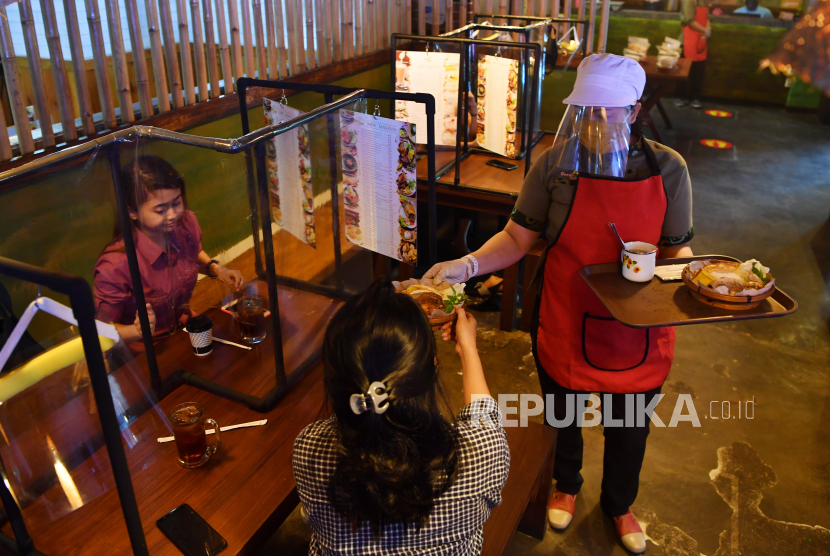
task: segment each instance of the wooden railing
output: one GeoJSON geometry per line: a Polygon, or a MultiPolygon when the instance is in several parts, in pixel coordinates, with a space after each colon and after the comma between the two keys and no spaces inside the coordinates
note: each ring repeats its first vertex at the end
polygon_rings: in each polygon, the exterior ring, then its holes
{"type": "MultiPolygon", "coordinates": [[[[571,14],[575,0],[447,0],[446,14],[430,9],[430,0],[143,0],[105,0],[106,10],[100,13],[98,0],[63,0],[56,11],[56,0],[37,0],[38,15],[31,0],[1,0],[0,5],[0,53],[5,91],[0,91],[0,162],[89,136],[234,92],[236,79],[243,76],[273,79],[284,79],[388,48],[392,32],[435,34],[470,23],[474,12],[530,15],[571,14]],[[39,39],[45,40],[48,52],[40,52],[39,39]],[[91,59],[85,59],[84,48],[91,52],[91,59]]],[[[579,15],[588,7],[592,18],[597,0],[582,0],[579,15]]],[[[604,25],[607,30],[608,0],[601,0],[604,25]]]]}

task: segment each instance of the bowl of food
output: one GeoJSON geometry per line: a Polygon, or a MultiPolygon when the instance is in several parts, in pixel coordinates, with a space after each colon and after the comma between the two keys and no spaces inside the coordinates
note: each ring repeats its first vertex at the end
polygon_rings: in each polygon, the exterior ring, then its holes
{"type": "Polygon", "coordinates": [[[417,263],[417,249],[415,243],[404,240],[402,240],[399,246],[398,252],[399,256],[399,260],[406,263],[417,263]]]}
{"type": "Polygon", "coordinates": [[[353,186],[347,185],[344,188],[344,198],[346,205],[350,206],[354,206],[358,205],[359,198],[357,193],[353,186]]]}
{"type": "Polygon", "coordinates": [[[352,155],[347,153],[342,153],[342,161],[343,173],[347,175],[355,175],[357,172],[357,162],[356,158],[352,155]]]}
{"type": "Polygon", "coordinates": [[[412,279],[402,282],[392,282],[397,292],[409,295],[417,302],[426,315],[432,329],[439,330],[447,323],[451,323],[452,334],[454,335],[454,327],[458,317],[456,307],[465,307],[468,299],[464,293],[465,283],[452,285],[447,282],[436,286],[424,284],[417,280],[412,279]]]}
{"type": "MultiPolygon", "coordinates": [[[[409,230],[416,229],[416,220],[414,212],[409,213],[404,206],[401,206],[399,213],[399,223],[402,228],[409,230]]],[[[412,208],[411,204],[406,203],[409,205],[409,208],[412,208]]]]}
{"type": "Polygon", "coordinates": [[[402,240],[408,242],[415,242],[417,238],[417,230],[408,230],[401,228],[399,228],[400,235],[402,240]]]}
{"type": "Polygon", "coordinates": [[[708,305],[736,310],[746,310],[756,307],[774,292],[776,279],[769,273],[769,269],[754,259],[743,262],[717,259],[703,259],[694,261],[685,267],[681,278],[692,296],[708,305]]]}

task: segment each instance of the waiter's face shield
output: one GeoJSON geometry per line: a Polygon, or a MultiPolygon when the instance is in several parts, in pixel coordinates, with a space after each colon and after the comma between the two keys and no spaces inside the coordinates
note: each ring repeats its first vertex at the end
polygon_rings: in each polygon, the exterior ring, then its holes
{"type": "Polygon", "coordinates": [[[631,132],[631,125],[637,113],[637,107],[604,107],[569,105],[561,122],[554,143],[555,147],[551,152],[557,160],[551,160],[553,166],[569,171],[614,177],[624,177],[626,168],[631,132]]]}

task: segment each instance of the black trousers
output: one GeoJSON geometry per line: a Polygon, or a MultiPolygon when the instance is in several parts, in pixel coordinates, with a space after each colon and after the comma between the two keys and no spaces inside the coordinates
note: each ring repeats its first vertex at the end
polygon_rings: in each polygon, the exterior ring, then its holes
{"type": "Polygon", "coordinates": [[[675,97],[686,100],[690,102],[701,98],[702,93],[705,69],[705,60],[701,61],[692,61],[690,69],[688,82],[678,82],[676,89],[675,97]]]}
{"type": "MultiPolygon", "coordinates": [[[[604,440],[603,477],[601,487],[600,506],[607,516],[616,517],[626,513],[637,497],[639,484],[639,476],[645,452],[650,420],[646,418],[642,427],[604,427],[604,440]]],[[[579,492],[583,481],[581,473],[583,457],[582,427],[578,427],[576,417],[571,424],[562,428],[557,427],[558,433],[554,466],[554,477],[557,489],[564,493],[574,495],[579,492]]],[[[566,396],[587,393],[568,389],[554,381],[537,362],[538,374],[542,391],[545,395],[546,413],[550,402],[547,394],[553,394],[554,416],[559,422],[566,418],[566,396]]],[[[606,415],[606,406],[602,406],[602,418],[603,426],[609,417],[620,420],[625,418],[625,394],[611,394],[611,415],[606,415]]],[[[660,393],[661,387],[643,393],[646,407],[660,393]]],[[[601,392],[600,398],[605,399],[601,392]]]]}

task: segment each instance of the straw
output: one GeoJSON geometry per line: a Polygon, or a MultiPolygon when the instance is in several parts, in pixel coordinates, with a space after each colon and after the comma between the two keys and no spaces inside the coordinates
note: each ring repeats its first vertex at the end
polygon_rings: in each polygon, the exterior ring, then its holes
{"type": "Polygon", "coordinates": [[[228,345],[233,346],[247,350],[251,350],[252,348],[253,347],[243,345],[226,340],[218,338],[214,336],[212,336],[213,341],[214,341],[228,345]]]}
{"type": "MultiPolygon", "coordinates": [[[[263,420],[245,423],[224,427],[220,427],[220,431],[224,432],[235,429],[259,426],[265,425],[267,423],[267,419],[263,419],[263,420]]],[[[165,443],[170,442],[175,440],[175,436],[171,436],[167,437],[161,437],[157,439],[158,443],[165,443]]],[[[205,432],[208,435],[216,433],[214,429],[206,429],[205,432]]]]}

